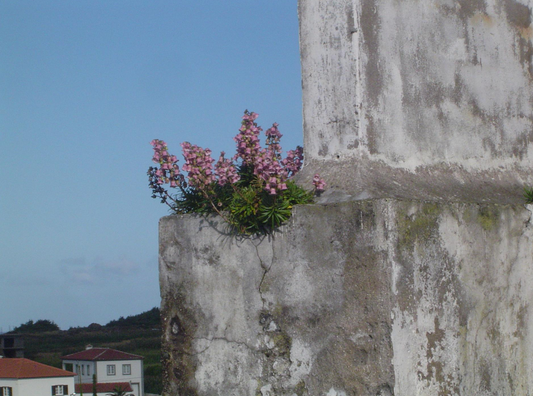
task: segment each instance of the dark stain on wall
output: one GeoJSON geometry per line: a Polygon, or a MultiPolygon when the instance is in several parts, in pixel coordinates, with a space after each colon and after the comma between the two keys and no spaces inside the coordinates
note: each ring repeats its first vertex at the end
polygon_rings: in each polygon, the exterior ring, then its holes
{"type": "Polygon", "coordinates": [[[467,19],[472,17],[476,13],[480,12],[485,13],[486,11],[486,4],[484,0],[460,0],[456,2],[460,5],[458,12],[463,19],[467,19]]]}
{"type": "Polygon", "coordinates": [[[369,114],[366,115],[367,125],[367,147],[371,155],[372,154],[378,154],[378,141],[379,133],[377,129],[376,124],[373,117],[369,114]]]}
{"type": "Polygon", "coordinates": [[[525,5],[520,3],[515,0],[504,0],[503,2],[508,21],[511,25],[522,28],[529,28],[531,24],[531,12],[529,8],[525,5]]]}
{"type": "Polygon", "coordinates": [[[375,0],[363,0],[361,8],[360,24],[364,41],[364,44],[368,58],[368,62],[366,68],[367,91],[371,105],[376,105],[382,92],[384,84],[383,80],[383,76],[379,66],[379,35],[381,23],[376,2],[375,0]]]}
{"type": "Polygon", "coordinates": [[[533,36],[533,30],[531,26],[532,19],[531,16],[531,11],[529,7],[514,0],[504,0],[503,2],[508,22],[519,33],[518,46],[517,50],[522,66],[527,70],[530,79],[533,79],[533,66],[532,62],[533,50],[533,46],[531,40],[533,36]]]}
{"type": "Polygon", "coordinates": [[[162,323],[164,331],[162,341],[162,351],[164,351],[162,358],[163,384],[163,394],[168,395],[172,395],[177,394],[181,396],[197,396],[194,384],[194,379],[196,368],[196,358],[192,352],[192,342],[197,326],[194,314],[187,308],[182,296],[178,293],[171,297],[162,298],[163,304],[161,311],[162,323]]]}

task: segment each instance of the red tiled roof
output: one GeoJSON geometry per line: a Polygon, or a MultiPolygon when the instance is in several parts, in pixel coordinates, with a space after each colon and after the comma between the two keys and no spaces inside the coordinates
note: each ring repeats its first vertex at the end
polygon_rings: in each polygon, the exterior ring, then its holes
{"type": "MultiPolygon", "coordinates": [[[[119,388],[124,391],[129,392],[133,391],[130,384],[127,382],[120,382],[118,383],[97,383],[96,386],[97,393],[102,393],[106,392],[111,393],[113,392],[115,388],[119,388]]],[[[84,383],[80,384],[75,384],[75,393],[81,393],[89,395],[92,395],[93,391],[93,383],[84,383]]]]}
{"type": "Polygon", "coordinates": [[[62,360],[74,360],[97,361],[120,360],[134,360],[143,359],[143,357],[141,356],[131,354],[108,348],[91,348],[83,351],[61,357],[62,360]]]}
{"type": "Polygon", "coordinates": [[[59,377],[66,377],[75,376],[75,373],[67,371],[23,358],[0,358],[0,378],[22,379],[23,378],[36,378],[59,377]]]}

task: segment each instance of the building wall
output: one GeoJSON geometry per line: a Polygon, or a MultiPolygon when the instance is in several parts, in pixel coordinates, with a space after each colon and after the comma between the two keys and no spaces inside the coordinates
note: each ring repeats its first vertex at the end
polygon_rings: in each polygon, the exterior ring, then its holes
{"type": "Polygon", "coordinates": [[[13,392],[13,396],[18,395],[19,395],[18,388],[18,384],[17,380],[13,379],[8,379],[0,378],[0,387],[11,387],[13,392]]]}
{"type": "Polygon", "coordinates": [[[13,388],[13,396],[30,396],[28,395],[48,396],[52,396],[52,386],[59,385],[68,385],[68,395],[74,393],[74,377],[57,377],[55,378],[42,378],[24,379],[12,380],[0,379],[0,387],[5,386],[9,386],[13,388]]]}
{"type": "Polygon", "coordinates": [[[4,334],[0,336],[0,356],[11,358],[24,358],[24,340],[22,335],[16,334],[4,334]]]}
{"type": "Polygon", "coordinates": [[[96,374],[95,367],[95,363],[91,361],[69,360],[64,360],[62,363],[63,370],[72,371],[77,374],[76,379],[76,383],[92,383],[93,381],[93,374],[96,374]],[[73,365],[72,366],[72,370],[66,370],[69,368],[65,367],[69,364],[73,365]]]}
{"type": "Polygon", "coordinates": [[[142,360],[118,360],[116,361],[97,361],[96,366],[98,382],[102,383],[117,382],[130,382],[134,391],[135,396],[144,396],[143,367],[142,360]],[[123,365],[131,365],[131,375],[123,375],[123,365]],[[108,375],[107,368],[108,365],[115,365],[115,375],[108,375]],[[137,383],[137,387],[133,385],[137,383]]]}
{"type": "Polygon", "coordinates": [[[164,374],[164,395],[401,395],[529,395],[532,388],[533,319],[533,230],[530,222],[533,206],[453,203],[443,204],[415,201],[373,200],[339,204],[298,206],[291,221],[272,237],[240,240],[223,235],[223,228],[211,227],[205,220],[192,216],[168,216],[160,220],[160,277],[162,301],[164,374]]]}
{"type": "Polygon", "coordinates": [[[144,392],[143,367],[143,363],[142,360],[101,361],[91,361],[63,360],[63,369],[66,369],[66,364],[72,364],[74,372],[78,374],[76,377],[76,383],[79,383],[81,377],[81,383],[93,383],[92,375],[96,374],[98,383],[119,382],[131,382],[135,396],[143,396],[144,392]],[[123,375],[123,365],[131,365],[131,375],[123,375]],[[108,375],[107,370],[108,365],[115,365],[115,375],[108,375]],[[82,364],[85,370],[83,375],[79,375],[78,367],[81,367],[82,364]],[[87,365],[90,365],[90,375],[87,374],[87,365]]]}

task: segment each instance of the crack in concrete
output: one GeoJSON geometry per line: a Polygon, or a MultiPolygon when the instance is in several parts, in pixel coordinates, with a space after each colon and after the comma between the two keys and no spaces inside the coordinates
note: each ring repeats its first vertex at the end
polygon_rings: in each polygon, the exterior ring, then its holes
{"type": "Polygon", "coordinates": [[[258,245],[254,244],[255,250],[256,250],[256,254],[260,262],[261,267],[264,271],[261,278],[258,288],[258,292],[259,292],[262,303],[263,309],[264,309],[266,301],[261,290],[262,286],[263,283],[268,272],[269,272],[273,265],[275,258],[274,247],[274,243],[271,243],[272,249],[272,256],[270,266],[267,266],[262,259],[259,253],[258,245]]]}

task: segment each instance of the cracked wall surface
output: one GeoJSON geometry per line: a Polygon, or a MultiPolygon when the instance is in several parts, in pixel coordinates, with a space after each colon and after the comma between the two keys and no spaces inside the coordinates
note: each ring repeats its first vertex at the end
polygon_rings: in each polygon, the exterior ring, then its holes
{"type": "Polygon", "coordinates": [[[304,132],[304,146],[307,165],[298,177],[307,184],[317,171],[328,181],[330,201],[389,197],[416,199],[478,202],[484,201],[520,203],[523,183],[533,184],[533,53],[532,0],[299,0],[304,132]]]}
{"type": "Polygon", "coordinates": [[[214,218],[208,219],[192,216],[167,216],[160,220],[160,275],[163,327],[164,395],[374,395],[528,395],[533,386],[531,378],[533,345],[531,305],[533,289],[531,206],[453,203],[448,204],[384,199],[297,207],[289,223],[271,237],[238,239],[224,234],[224,226],[214,218]]]}
{"type": "Polygon", "coordinates": [[[329,185],[316,204],[296,208],[289,223],[271,237],[238,239],[224,234],[224,226],[215,218],[171,215],[160,220],[160,274],[163,332],[164,395],[345,396],[532,395],[533,317],[530,307],[533,295],[531,207],[523,207],[523,184],[533,184],[533,53],[532,0],[298,0],[302,70],[305,166],[295,179],[306,186],[317,171],[329,185]]]}

